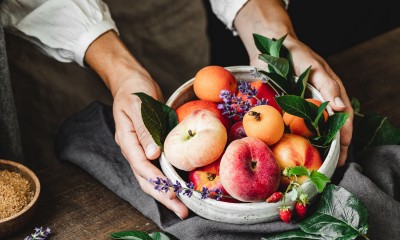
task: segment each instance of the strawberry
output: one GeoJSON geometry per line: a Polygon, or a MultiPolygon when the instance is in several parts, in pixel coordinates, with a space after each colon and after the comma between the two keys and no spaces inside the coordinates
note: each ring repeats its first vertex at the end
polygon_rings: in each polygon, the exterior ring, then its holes
{"type": "Polygon", "coordinates": [[[281,200],[283,196],[282,192],[275,192],[268,198],[267,198],[266,202],[269,203],[273,203],[277,202],[281,200]]]}
{"type": "Polygon", "coordinates": [[[295,206],[297,214],[299,218],[299,219],[303,219],[305,216],[307,212],[307,208],[306,204],[299,202],[297,202],[295,206]]]}
{"type": "Polygon", "coordinates": [[[288,224],[290,221],[292,217],[292,213],[290,209],[286,207],[281,207],[279,211],[279,215],[282,221],[288,224]]]}

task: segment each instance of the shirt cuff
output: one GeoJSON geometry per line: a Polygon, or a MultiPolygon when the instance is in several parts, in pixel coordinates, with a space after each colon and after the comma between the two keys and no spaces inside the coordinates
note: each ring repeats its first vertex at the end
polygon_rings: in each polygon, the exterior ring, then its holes
{"type": "Polygon", "coordinates": [[[113,21],[105,20],[104,20],[91,27],[90,31],[83,33],[81,37],[79,38],[78,42],[74,47],[73,52],[75,53],[74,56],[74,61],[78,63],[80,66],[85,67],[84,60],[86,52],[88,48],[91,44],[94,41],[100,36],[106,32],[110,30],[114,30],[117,34],[119,34],[117,29],[113,21]]]}

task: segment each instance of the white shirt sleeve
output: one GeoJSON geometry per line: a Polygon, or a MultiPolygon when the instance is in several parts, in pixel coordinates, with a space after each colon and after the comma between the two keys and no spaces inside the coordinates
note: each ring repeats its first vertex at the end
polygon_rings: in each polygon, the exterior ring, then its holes
{"type": "Polygon", "coordinates": [[[112,30],[118,32],[114,22],[112,19],[107,5],[100,0],[5,0],[0,5],[0,22],[6,29],[10,30],[32,42],[48,55],[62,62],[69,62],[76,61],[79,65],[84,66],[84,57],[87,49],[94,40],[107,31],[112,30]]]}
{"type": "MultiPolygon", "coordinates": [[[[238,35],[234,28],[233,23],[239,10],[249,1],[247,0],[210,0],[211,6],[213,11],[216,15],[227,27],[229,29],[233,31],[234,35],[238,35]]],[[[289,0],[283,0],[287,9],[289,2],[289,0]]]]}

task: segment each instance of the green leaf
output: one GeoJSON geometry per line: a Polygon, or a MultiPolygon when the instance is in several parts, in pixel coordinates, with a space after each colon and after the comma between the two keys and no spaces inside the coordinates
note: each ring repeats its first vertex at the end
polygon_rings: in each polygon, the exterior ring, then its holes
{"type": "Polygon", "coordinates": [[[362,117],[354,133],[354,142],[358,149],[362,150],[366,149],[370,147],[382,145],[396,145],[400,144],[400,128],[395,127],[389,122],[387,118],[375,113],[370,113],[362,117]]]}
{"type": "Polygon", "coordinates": [[[272,45],[274,42],[273,40],[268,38],[261,35],[255,34],[253,34],[253,38],[256,46],[259,51],[263,54],[270,54],[270,49],[272,45]]]}
{"type": "Polygon", "coordinates": [[[263,71],[264,70],[259,70],[259,72],[268,77],[273,84],[282,90],[285,94],[289,94],[292,92],[291,89],[290,82],[286,79],[280,75],[276,73],[263,71]]]}
{"type": "Polygon", "coordinates": [[[286,77],[288,73],[289,69],[289,63],[287,59],[283,58],[274,57],[267,54],[260,54],[259,57],[259,59],[269,64],[269,66],[272,66],[277,73],[283,77],[286,77]]]}
{"type": "Polygon", "coordinates": [[[309,172],[307,168],[303,166],[297,166],[289,168],[288,174],[289,172],[289,177],[294,175],[299,176],[308,176],[309,174],[309,172]]]}
{"type": "Polygon", "coordinates": [[[324,136],[324,140],[323,145],[328,145],[330,144],[337,133],[342,127],[345,123],[349,116],[349,114],[347,113],[334,113],[333,115],[329,116],[328,120],[326,123],[323,136],[324,136]]]}
{"type": "Polygon", "coordinates": [[[156,144],[163,147],[163,143],[168,133],[176,126],[178,122],[176,114],[174,110],[166,105],[156,100],[150,96],[144,93],[141,92],[137,93],[133,93],[140,98],[142,102],[141,107],[141,112],[143,121],[145,126],[151,135],[156,144]]]}
{"type": "Polygon", "coordinates": [[[310,173],[309,179],[314,183],[314,184],[317,188],[318,192],[322,192],[324,189],[326,185],[326,184],[330,182],[330,179],[322,173],[318,172],[314,170],[310,173]]]}
{"type": "Polygon", "coordinates": [[[318,108],[317,106],[309,102],[298,96],[292,95],[287,95],[283,96],[277,97],[275,99],[278,104],[281,108],[283,110],[288,113],[302,118],[306,120],[306,121],[313,122],[314,118],[317,116],[318,108]]]}
{"type": "Polygon", "coordinates": [[[355,114],[360,113],[360,103],[358,99],[353,97],[351,101],[351,105],[353,109],[355,114]]]}
{"type": "Polygon", "coordinates": [[[147,233],[140,231],[123,231],[125,232],[120,232],[112,233],[111,236],[113,239],[130,240],[152,240],[154,239],[147,234],[147,233]]]}
{"type": "Polygon", "coordinates": [[[170,239],[166,234],[159,232],[152,232],[154,233],[150,233],[149,236],[154,240],[170,240],[170,239]]]}
{"type": "Polygon", "coordinates": [[[291,191],[291,200],[294,201],[298,198],[299,194],[297,190],[298,189],[293,188],[291,191]]]}
{"type": "Polygon", "coordinates": [[[294,91],[295,95],[299,96],[303,98],[305,93],[308,80],[311,69],[311,66],[310,66],[300,75],[298,80],[297,81],[295,85],[294,91]]]}
{"type": "Polygon", "coordinates": [[[323,121],[322,120],[325,118],[321,118],[324,114],[323,114],[327,105],[329,104],[329,101],[325,102],[324,102],[318,107],[318,111],[317,116],[314,121],[314,125],[319,125],[320,119],[321,119],[321,122],[325,122],[323,121]]]}
{"type": "Polygon", "coordinates": [[[366,235],[368,228],[368,212],[364,205],[352,194],[343,188],[335,185],[331,184],[324,191],[321,195],[320,204],[314,214],[300,223],[300,227],[304,232],[312,234],[317,234],[327,239],[353,239],[361,235],[366,235]]]}
{"type": "Polygon", "coordinates": [[[322,240],[326,239],[322,237],[314,234],[306,233],[299,229],[298,230],[290,231],[285,232],[272,235],[267,237],[263,237],[262,240],[283,240],[287,239],[302,240],[313,239],[318,240],[322,240]]]}
{"type": "Polygon", "coordinates": [[[283,42],[287,36],[287,34],[285,35],[279,39],[275,41],[274,40],[270,47],[270,51],[269,51],[271,56],[280,58],[280,53],[283,42]]]}

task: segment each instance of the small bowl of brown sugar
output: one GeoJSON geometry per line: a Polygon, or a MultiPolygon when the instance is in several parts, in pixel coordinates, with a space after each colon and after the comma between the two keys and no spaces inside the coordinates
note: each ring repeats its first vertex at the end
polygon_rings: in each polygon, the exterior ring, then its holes
{"type": "Polygon", "coordinates": [[[23,165],[12,161],[0,159],[0,239],[10,235],[22,227],[32,219],[35,211],[40,191],[40,183],[36,175],[30,169],[23,165]]]}

